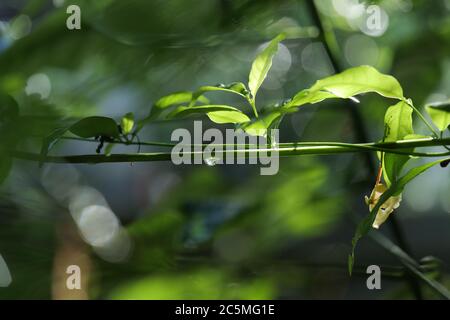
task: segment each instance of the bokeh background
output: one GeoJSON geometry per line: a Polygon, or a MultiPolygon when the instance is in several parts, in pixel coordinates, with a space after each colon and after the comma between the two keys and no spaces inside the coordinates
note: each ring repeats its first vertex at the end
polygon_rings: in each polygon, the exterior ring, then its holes
{"type": "MultiPolygon", "coordinates": [[[[351,154],[330,156],[301,156],[280,159],[280,172],[274,176],[259,176],[259,166],[175,166],[168,162],[85,165],[47,164],[40,168],[37,163],[14,159],[11,171],[0,189],[0,299],[65,299],[389,299],[438,298],[426,285],[415,291],[400,261],[371,238],[364,238],[357,249],[354,275],[348,277],[347,258],[356,222],[369,212],[363,201],[373,186],[377,164],[376,155],[351,154]],[[82,269],[82,290],[70,291],[65,288],[67,266],[75,264],[82,269]],[[378,264],[382,271],[382,290],[367,290],[367,265],[378,264]]],[[[15,124],[1,129],[1,143],[24,151],[39,152],[43,137],[62,124],[96,114],[120,119],[126,112],[134,112],[138,119],[146,117],[157,98],[176,91],[193,90],[203,85],[247,80],[253,58],[269,40],[284,30],[290,36],[281,44],[273,66],[257,97],[260,108],[290,97],[318,79],[352,66],[367,64],[395,76],[418,108],[431,101],[442,101],[450,98],[450,0],[395,0],[366,2],[354,0],[291,1],[223,0],[71,0],[2,0],[0,4],[0,94],[13,96],[21,112],[15,124]],[[67,5],[79,4],[82,16],[82,30],[66,29],[67,5]],[[365,26],[371,3],[381,7],[381,28],[373,32],[365,26]]],[[[379,233],[405,248],[415,259],[434,256],[431,276],[449,286],[450,240],[450,171],[436,167],[417,179],[405,190],[402,205],[395,213],[396,221],[384,224],[379,233]]],[[[281,126],[281,141],[379,141],[383,135],[383,114],[391,101],[367,94],[356,107],[340,100],[307,107],[285,119],[281,126]]],[[[141,141],[169,141],[172,129],[193,126],[191,119],[149,123],[140,134],[141,141]]],[[[76,141],[60,141],[51,154],[94,154],[97,145],[76,141]]],[[[209,94],[210,100],[246,108],[242,101],[226,94],[209,94]]],[[[136,146],[115,146],[114,153],[136,152],[136,146]]],[[[427,133],[416,121],[416,132],[427,133]]],[[[218,126],[203,118],[204,126],[218,126]]],[[[141,151],[162,150],[143,146],[141,151]]],[[[3,148],[0,157],[8,157],[3,148]]]]}

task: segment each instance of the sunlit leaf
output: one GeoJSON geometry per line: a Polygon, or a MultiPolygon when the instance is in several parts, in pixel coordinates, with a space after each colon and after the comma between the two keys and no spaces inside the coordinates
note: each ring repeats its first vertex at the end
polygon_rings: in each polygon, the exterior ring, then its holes
{"type": "MultiPolygon", "coordinates": [[[[170,107],[182,104],[191,103],[193,107],[197,101],[208,104],[209,100],[200,93],[196,92],[195,93],[188,91],[184,91],[182,92],[178,92],[170,94],[159,99],[153,106],[150,114],[144,122],[148,120],[154,119],[160,115],[164,110],[170,107]]],[[[143,123],[138,126],[142,127],[143,123]]]]}
{"type": "Polygon", "coordinates": [[[259,54],[257,56],[253,62],[249,77],[248,87],[254,99],[257,92],[260,87],[265,79],[272,65],[273,58],[277,52],[279,43],[281,41],[285,38],[285,34],[280,34],[270,42],[268,46],[259,54]]]}
{"type": "Polygon", "coordinates": [[[262,136],[267,136],[267,131],[275,122],[281,118],[283,114],[281,111],[276,110],[269,113],[263,115],[256,119],[251,122],[244,124],[241,128],[247,133],[251,135],[262,136]]]}
{"type": "Polygon", "coordinates": [[[132,130],[134,126],[134,114],[132,113],[128,113],[121,119],[121,123],[122,133],[125,134],[129,134],[132,130]]]}
{"type": "Polygon", "coordinates": [[[84,138],[88,138],[100,136],[119,138],[119,132],[118,127],[116,123],[112,118],[96,116],[92,117],[84,118],[76,123],[70,127],[69,131],[74,134],[80,137],[84,138]]]}
{"type": "Polygon", "coordinates": [[[200,87],[197,93],[197,94],[201,93],[200,94],[213,91],[220,91],[232,93],[237,94],[245,97],[246,93],[247,95],[247,90],[245,86],[242,82],[236,82],[228,85],[212,86],[204,86],[200,87]]]}
{"type": "Polygon", "coordinates": [[[381,207],[389,198],[399,196],[402,192],[407,184],[419,175],[435,165],[442,163],[449,160],[450,158],[437,160],[417,167],[410,170],[403,176],[392,184],[381,196],[367,217],[362,220],[358,225],[354,236],[352,240],[352,247],[349,259],[348,258],[349,265],[349,269],[350,275],[353,268],[354,258],[354,254],[358,241],[365,235],[369,232],[375,220],[378,211],[381,207]]]}
{"type": "Polygon", "coordinates": [[[450,101],[446,101],[448,102],[436,103],[430,104],[426,106],[426,109],[428,113],[433,121],[433,122],[440,131],[443,131],[447,129],[450,125],[450,101]]]}
{"type": "MultiPolygon", "coordinates": [[[[156,102],[154,106],[159,109],[164,109],[171,106],[184,103],[190,102],[193,96],[193,92],[184,91],[186,92],[179,92],[168,95],[161,98],[156,102]]],[[[198,97],[198,99],[207,103],[207,99],[203,97],[198,97]]]]}
{"type": "MultiPolygon", "coordinates": [[[[412,123],[412,108],[406,103],[400,100],[400,102],[388,108],[386,112],[384,121],[386,129],[385,142],[392,142],[406,139],[406,137],[414,134],[412,123]]],[[[404,166],[410,158],[408,155],[402,155],[389,153],[385,153],[383,161],[383,170],[384,178],[388,186],[390,186],[392,182],[397,180],[404,166]]],[[[409,151],[413,151],[413,149],[408,149],[409,151]]]]}
{"type": "Polygon", "coordinates": [[[350,98],[363,93],[374,92],[388,98],[393,98],[403,100],[403,91],[398,81],[392,76],[381,73],[371,66],[358,66],[360,67],[351,68],[341,73],[319,80],[310,88],[299,92],[286,107],[296,107],[309,103],[316,103],[331,98],[350,98]]]}
{"type": "Polygon", "coordinates": [[[204,105],[200,106],[196,106],[192,107],[184,106],[177,107],[177,108],[167,115],[167,119],[180,118],[186,117],[195,114],[205,114],[213,112],[224,111],[230,111],[237,112],[243,114],[240,110],[234,107],[225,105],[204,105]]]}
{"type": "Polygon", "coordinates": [[[207,115],[210,119],[212,121],[219,124],[234,123],[242,123],[250,121],[249,117],[240,111],[216,111],[214,112],[208,112],[207,115]]]}

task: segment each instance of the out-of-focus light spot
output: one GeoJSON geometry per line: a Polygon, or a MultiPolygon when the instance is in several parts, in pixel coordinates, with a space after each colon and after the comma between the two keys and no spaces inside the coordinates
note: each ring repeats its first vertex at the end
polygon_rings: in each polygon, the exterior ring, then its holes
{"type": "Polygon", "coordinates": [[[130,238],[125,228],[120,228],[119,232],[106,244],[102,246],[98,246],[93,248],[97,255],[106,261],[113,263],[117,263],[125,261],[130,255],[132,248],[132,243],[130,238]]]}
{"type": "Polygon", "coordinates": [[[68,206],[69,210],[85,241],[92,246],[97,255],[106,261],[113,263],[121,262],[127,259],[131,253],[132,243],[126,230],[122,228],[120,222],[109,207],[107,202],[103,195],[97,190],[88,186],[81,186],[73,190],[68,206]]]}
{"type": "Polygon", "coordinates": [[[443,181],[447,178],[445,175],[442,175],[442,170],[438,170],[441,168],[437,168],[434,170],[429,170],[426,175],[419,176],[411,183],[408,186],[405,190],[403,199],[404,199],[410,208],[417,212],[427,212],[433,209],[438,202],[439,190],[442,186],[443,181]]]}
{"type": "MultiPolygon", "coordinates": [[[[288,48],[283,44],[279,44],[277,54],[273,57],[272,67],[268,76],[263,84],[263,88],[271,90],[276,90],[281,88],[286,80],[285,76],[291,67],[292,63],[292,57],[290,52],[288,48]]],[[[258,53],[265,49],[267,47],[268,43],[262,45],[257,49],[258,53]]]]}
{"type": "Polygon", "coordinates": [[[306,27],[300,26],[296,20],[290,17],[282,17],[282,18],[272,23],[266,27],[265,34],[272,35],[279,34],[283,32],[290,38],[313,38],[318,36],[319,32],[318,28],[314,27],[306,27]]]}
{"type": "Polygon", "coordinates": [[[449,12],[450,10],[450,0],[445,0],[444,2],[445,6],[449,12]]]}
{"type": "Polygon", "coordinates": [[[431,94],[426,98],[426,104],[440,102],[446,101],[449,99],[445,94],[437,92],[435,92],[431,94]]]}
{"type": "Polygon", "coordinates": [[[25,91],[27,95],[31,95],[35,94],[40,95],[41,99],[47,99],[49,96],[51,92],[51,83],[49,78],[46,74],[40,73],[39,74],[35,74],[29,77],[27,81],[27,85],[26,86],[25,91]]]}
{"type": "Polygon", "coordinates": [[[369,37],[362,35],[353,35],[346,40],[344,50],[345,56],[349,64],[353,66],[365,65],[369,65],[376,66],[379,58],[379,49],[377,44],[374,40],[369,37]]]}
{"type": "Polygon", "coordinates": [[[292,63],[292,58],[291,54],[289,50],[285,45],[280,43],[278,49],[278,51],[273,60],[273,62],[272,69],[277,72],[283,73],[287,73],[291,67],[292,63]]]}
{"type": "Polygon", "coordinates": [[[31,32],[32,26],[32,22],[29,16],[25,15],[19,15],[19,16],[15,18],[11,21],[9,25],[8,32],[9,37],[15,40],[18,40],[26,36],[31,32]]]}
{"type": "Polygon", "coordinates": [[[282,88],[283,84],[284,84],[285,80],[284,78],[274,77],[276,76],[267,77],[262,86],[264,89],[273,90],[277,90],[281,88],[282,88]]]}
{"type": "Polygon", "coordinates": [[[389,24],[389,17],[384,9],[377,5],[372,5],[366,8],[364,15],[359,21],[359,29],[365,34],[373,37],[377,37],[381,36],[385,33],[388,28],[389,24]]]}
{"type": "Polygon", "coordinates": [[[68,207],[71,214],[75,221],[78,221],[84,208],[90,206],[97,205],[101,206],[108,207],[107,201],[99,191],[91,187],[85,186],[75,188],[72,192],[68,207]]]}
{"type": "Polygon", "coordinates": [[[78,186],[80,179],[79,175],[75,168],[69,165],[57,165],[46,165],[41,177],[41,181],[43,186],[47,192],[62,204],[67,204],[74,191],[78,186]]]}
{"type": "Polygon", "coordinates": [[[53,0],[53,5],[58,8],[63,6],[65,1],[66,0],[53,0]]]}
{"type": "Polygon", "coordinates": [[[301,54],[301,59],[302,67],[307,71],[319,77],[323,77],[329,75],[333,73],[333,68],[324,48],[322,44],[318,42],[314,42],[307,45],[303,50],[301,54]]]}
{"type": "Polygon", "coordinates": [[[401,0],[403,1],[399,1],[398,4],[399,9],[404,12],[409,12],[413,9],[414,5],[412,1],[413,0],[401,0]]]}
{"type": "Polygon", "coordinates": [[[0,21],[0,36],[2,36],[2,37],[6,35],[8,28],[8,23],[4,22],[5,21],[0,21]]]}
{"type": "Polygon", "coordinates": [[[10,272],[6,263],[1,254],[0,255],[0,287],[7,287],[11,284],[12,280],[12,278],[10,272]]]}
{"type": "Polygon", "coordinates": [[[97,247],[107,246],[117,235],[120,229],[120,224],[117,218],[111,210],[105,206],[93,205],[83,209],[80,216],[76,222],[85,241],[92,246],[97,247]]]}
{"type": "Polygon", "coordinates": [[[334,6],[330,5],[330,2],[328,1],[315,1],[315,4],[321,13],[327,16],[337,16],[338,14],[335,9],[334,6]]]}
{"type": "Polygon", "coordinates": [[[338,14],[349,19],[355,19],[361,16],[364,12],[365,8],[363,4],[358,0],[332,0],[332,3],[334,8],[338,14]]]}

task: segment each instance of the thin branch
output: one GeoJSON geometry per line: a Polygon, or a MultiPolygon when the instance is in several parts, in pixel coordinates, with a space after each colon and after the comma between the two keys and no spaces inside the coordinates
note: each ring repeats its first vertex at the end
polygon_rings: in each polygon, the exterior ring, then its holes
{"type": "Polygon", "coordinates": [[[423,283],[429,287],[435,292],[445,299],[450,300],[450,293],[447,288],[440,283],[430,278],[420,271],[421,266],[403,250],[397,246],[393,243],[387,238],[380,233],[371,233],[370,235],[378,244],[400,260],[403,265],[409,272],[411,274],[415,275],[417,279],[420,279],[423,283]]]}
{"type": "MultiPolygon", "coordinates": [[[[368,152],[381,151],[388,153],[415,154],[412,152],[405,152],[395,149],[450,145],[450,138],[441,139],[423,138],[425,139],[405,140],[391,142],[356,144],[351,144],[335,142],[322,143],[314,142],[307,143],[303,142],[286,144],[281,144],[276,148],[249,148],[235,149],[236,145],[230,145],[224,150],[215,150],[218,157],[224,157],[229,154],[233,154],[237,157],[246,158],[265,157],[272,152],[277,152],[280,157],[290,156],[313,155],[326,155],[348,153],[368,152]]],[[[13,151],[12,155],[16,158],[27,160],[57,163],[101,163],[124,162],[170,161],[172,157],[171,152],[136,153],[130,154],[122,154],[100,155],[95,154],[85,155],[53,156],[48,156],[43,159],[39,154],[20,151],[13,151]]],[[[444,153],[415,153],[425,157],[448,156],[450,152],[444,153]]],[[[189,156],[202,155],[203,151],[185,151],[182,155],[189,156]]]]}

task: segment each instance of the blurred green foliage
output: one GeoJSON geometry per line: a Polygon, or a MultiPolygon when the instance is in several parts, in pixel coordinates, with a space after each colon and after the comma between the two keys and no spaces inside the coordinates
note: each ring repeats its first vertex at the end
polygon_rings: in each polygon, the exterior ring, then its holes
{"type": "MultiPolygon", "coordinates": [[[[31,33],[13,40],[2,26],[0,36],[0,181],[6,179],[0,190],[0,253],[8,265],[13,281],[9,288],[0,288],[0,298],[51,298],[55,255],[65,238],[60,236],[62,223],[73,222],[67,203],[58,196],[78,183],[96,188],[104,197],[125,228],[131,244],[129,254],[119,261],[108,260],[91,245],[85,249],[91,260],[89,297],[110,299],[165,299],[380,298],[413,298],[403,278],[385,276],[382,292],[369,292],[365,286],[365,265],[398,266],[398,262],[368,240],[361,243],[361,256],[352,279],[348,277],[346,264],[355,217],[367,215],[362,196],[369,193],[376,173],[369,174],[360,156],[302,157],[281,160],[280,173],[273,177],[262,177],[254,166],[175,167],[170,164],[148,164],[91,166],[87,165],[38,168],[37,164],[11,159],[10,147],[39,153],[43,138],[56,128],[68,126],[83,117],[104,116],[120,121],[125,114],[133,111],[136,122],[146,117],[158,99],[169,93],[235,81],[247,82],[251,63],[261,45],[283,31],[288,35],[269,75],[271,79],[258,90],[258,102],[262,110],[310,85],[318,79],[334,72],[318,39],[318,30],[304,1],[208,0],[129,0],[70,1],[82,9],[82,30],[72,32],[66,28],[66,5],[55,7],[52,1],[1,1],[0,21],[9,24],[22,13],[32,20],[31,33]],[[30,88],[30,76],[45,74],[51,85],[49,96],[42,96],[42,87],[30,88]],[[48,185],[60,168],[77,171],[77,179],[56,176],[56,190],[48,185]]],[[[343,15],[331,1],[316,1],[323,19],[335,32],[340,64],[346,68],[366,63],[395,76],[418,108],[436,100],[442,101],[450,98],[450,1],[396,0],[377,2],[389,16],[387,31],[377,38],[363,33],[356,22],[343,15]]],[[[441,176],[422,183],[421,193],[440,195],[422,212],[408,204],[397,211],[415,254],[420,257],[431,253],[444,261],[440,278],[448,282],[449,240],[446,231],[450,227],[447,169],[441,176]]],[[[287,117],[280,128],[282,141],[358,141],[344,101],[330,101],[313,110],[308,108],[287,117]]],[[[369,137],[376,142],[383,136],[383,116],[388,105],[377,97],[364,95],[359,106],[369,137]]],[[[191,128],[192,118],[174,123],[157,122],[145,126],[140,135],[141,140],[169,141],[172,130],[181,126],[191,128]]],[[[61,141],[51,152],[69,154],[95,152],[95,145],[86,145],[73,141],[61,141]]],[[[247,111],[246,102],[226,93],[210,92],[207,97],[247,111]]],[[[122,151],[135,152],[135,146],[120,147],[122,151]]],[[[435,298],[435,293],[425,291],[425,297],[435,298]]],[[[425,129],[418,124],[415,131],[422,134],[425,129]]]]}

